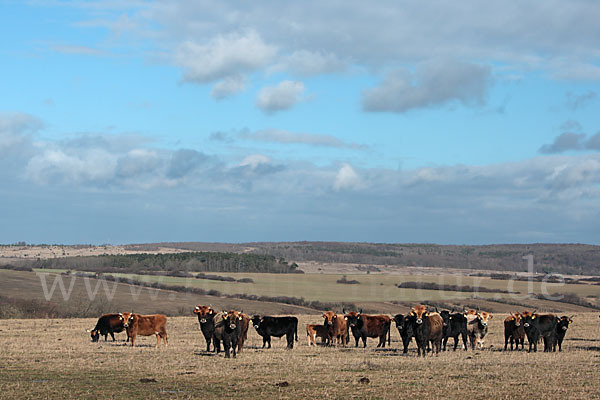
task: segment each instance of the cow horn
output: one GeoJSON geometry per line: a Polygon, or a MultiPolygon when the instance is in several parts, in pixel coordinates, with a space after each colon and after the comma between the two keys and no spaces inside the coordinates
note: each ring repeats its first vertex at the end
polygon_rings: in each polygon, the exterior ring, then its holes
{"type": "Polygon", "coordinates": [[[532,315],[536,313],[537,312],[537,308],[532,314],[532,315]]]}
{"type": "Polygon", "coordinates": [[[343,315],[344,314],[346,314],[346,311],[344,307],[342,310],[343,315]]]}
{"type": "Polygon", "coordinates": [[[86,329],[86,332],[90,333],[92,331],[90,329],[86,329]]]}
{"type": "Polygon", "coordinates": [[[363,309],[361,307],[359,310],[359,314],[362,314],[363,313],[363,309]]]}

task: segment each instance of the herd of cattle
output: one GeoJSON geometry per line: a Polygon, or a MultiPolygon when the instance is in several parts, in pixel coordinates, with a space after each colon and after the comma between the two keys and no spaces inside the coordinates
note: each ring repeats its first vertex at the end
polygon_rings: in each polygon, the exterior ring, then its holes
{"type": "MultiPolygon", "coordinates": [[[[425,355],[429,350],[433,354],[446,349],[448,338],[454,338],[454,351],[462,339],[462,348],[466,351],[468,347],[483,349],[489,321],[494,317],[491,313],[474,310],[459,312],[429,310],[423,305],[416,305],[407,315],[399,314],[392,317],[385,315],[368,315],[361,312],[336,313],[330,310],[322,315],[323,323],[306,325],[308,346],[317,346],[316,338],[320,338],[323,345],[348,345],[351,331],[357,348],[360,340],[365,348],[368,338],[378,338],[377,348],[391,344],[391,322],[394,322],[402,340],[403,353],[407,353],[409,345],[414,337],[418,356],[425,355]]],[[[217,312],[209,306],[197,305],[193,311],[197,316],[200,328],[206,341],[206,351],[210,352],[212,343],[213,351],[220,352],[222,341],[225,357],[242,352],[251,323],[263,340],[263,347],[271,348],[271,337],[286,337],[288,349],[292,349],[298,338],[298,318],[291,316],[277,317],[256,315],[252,317],[234,310],[217,312]]],[[[544,352],[562,350],[562,343],[569,325],[573,322],[572,317],[524,311],[511,314],[504,320],[505,349],[524,349],[524,342],[527,337],[530,352],[537,351],[538,341],[544,341],[544,352]]],[[[157,336],[156,348],[163,341],[167,346],[166,315],[145,315],[126,313],[106,314],[101,316],[91,334],[92,341],[97,342],[102,334],[106,342],[108,334],[115,340],[114,333],[125,331],[133,347],[137,336],[157,336]]]]}

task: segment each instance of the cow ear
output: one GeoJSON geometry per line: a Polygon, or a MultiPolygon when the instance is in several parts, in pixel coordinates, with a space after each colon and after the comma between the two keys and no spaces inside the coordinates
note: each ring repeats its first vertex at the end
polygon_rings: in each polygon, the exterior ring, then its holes
{"type": "Polygon", "coordinates": [[[532,320],[536,318],[536,317],[535,313],[534,316],[533,314],[531,318],[532,320]]]}
{"type": "Polygon", "coordinates": [[[429,312],[425,312],[424,316],[427,316],[425,317],[429,316],[429,312]]]}
{"type": "Polygon", "coordinates": [[[238,319],[241,320],[242,320],[242,316],[239,316],[238,319]]]}
{"type": "Polygon", "coordinates": [[[213,314],[213,310],[211,308],[209,311],[209,314],[213,314]]]}
{"type": "Polygon", "coordinates": [[[344,320],[348,320],[348,317],[344,317],[344,320]]]}
{"type": "Polygon", "coordinates": [[[488,319],[492,319],[493,318],[493,314],[489,314],[488,319]]]}

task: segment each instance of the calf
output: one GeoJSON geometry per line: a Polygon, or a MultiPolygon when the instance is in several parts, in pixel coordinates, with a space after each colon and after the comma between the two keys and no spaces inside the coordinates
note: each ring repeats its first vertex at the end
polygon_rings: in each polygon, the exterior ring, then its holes
{"type": "Polygon", "coordinates": [[[529,352],[531,352],[533,345],[533,351],[537,353],[537,343],[540,338],[543,338],[544,344],[544,352],[548,352],[552,350],[556,332],[557,324],[557,319],[555,315],[549,314],[539,315],[534,312],[523,317],[523,324],[529,344],[529,352]]]}
{"type": "Polygon", "coordinates": [[[510,340],[510,350],[513,351],[513,343],[516,343],[516,349],[519,350],[519,343],[521,346],[521,350],[523,350],[524,346],[525,331],[522,322],[522,315],[517,312],[510,315],[504,320],[504,332],[505,340],[504,351],[506,351],[510,340]]]}
{"type": "Polygon", "coordinates": [[[121,319],[119,314],[103,314],[98,320],[96,325],[94,329],[90,331],[92,342],[98,342],[101,334],[103,335],[106,342],[108,334],[110,334],[114,342],[115,340],[114,333],[119,333],[126,329],[123,325],[123,320],[121,319]]]}
{"type": "Polygon", "coordinates": [[[120,316],[123,322],[123,325],[126,329],[128,337],[131,338],[131,345],[134,346],[137,335],[146,336],[156,335],[157,341],[156,346],[158,349],[161,339],[164,340],[165,348],[167,345],[167,333],[166,329],[167,317],[161,314],[147,315],[143,315],[132,313],[121,313],[120,316]]]}
{"type": "MultiPolygon", "coordinates": [[[[206,351],[210,353],[210,347],[214,332],[214,317],[216,313],[211,307],[207,306],[197,305],[193,311],[197,316],[200,327],[201,330],[206,342],[206,351]]],[[[217,350],[213,344],[214,351],[217,350]]]]}
{"type": "Polygon", "coordinates": [[[361,338],[363,342],[363,347],[366,347],[366,341],[367,337],[375,338],[379,338],[378,348],[380,347],[385,348],[386,335],[388,338],[388,346],[390,343],[390,332],[391,320],[389,316],[383,315],[370,315],[354,312],[350,312],[343,317],[351,330],[356,342],[355,347],[358,347],[359,341],[361,338]]]}
{"type": "Polygon", "coordinates": [[[271,348],[271,336],[279,337],[286,336],[287,344],[287,349],[293,349],[294,338],[298,340],[297,332],[298,318],[290,316],[281,317],[263,316],[256,315],[252,317],[251,321],[257,332],[263,339],[263,349],[268,343],[268,348],[271,348]]]}
{"type": "Polygon", "coordinates": [[[322,316],[324,319],[324,326],[328,327],[328,341],[330,345],[334,345],[334,339],[337,339],[337,344],[342,344],[344,347],[347,343],[348,332],[346,320],[338,316],[335,312],[331,311],[326,311],[322,316]]]}
{"type": "Polygon", "coordinates": [[[406,354],[408,350],[408,347],[411,341],[413,336],[414,336],[412,326],[409,315],[405,316],[401,314],[394,315],[394,321],[402,340],[403,346],[403,353],[406,354]]]}
{"type": "Polygon", "coordinates": [[[236,311],[224,311],[217,314],[214,318],[214,329],[213,336],[214,346],[218,354],[220,351],[220,343],[222,340],[226,359],[230,357],[230,351],[233,350],[233,357],[235,358],[237,354],[236,349],[242,331],[243,317],[236,311]]]}
{"type": "Polygon", "coordinates": [[[442,311],[440,315],[443,321],[443,350],[446,351],[447,340],[451,337],[454,339],[454,345],[453,350],[455,351],[458,345],[459,337],[460,335],[462,337],[463,347],[466,352],[467,348],[467,319],[465,315],[461,313],[451,313],[448,311],[442,311]]]}
{"type": "Polygon", "coordinates": [[[441,348],[441,344],[443,333],[443,321],[441,317],[438,313],[429,313],[424,305],[419,305],[414,307],[409,315],[410,322],[414,333],[415,340],[417,344],[418,356],[422,355],[425,356],[428,342],[430,342],[432,347],[432,354],[434,350],[437,355],[441,348]]]}
{"type": "Polygon", "coordinates": [[[554,341],[553,344],[553,351],[556,351],[556,347],[558,344],[559,351],[562,351],[562,343],[564,339],[567,330],[569,326],[573,322],[572,317],[563,316],[557,319],[557,323],[554,341]]]}
{"type": "Polygon", "coordinates": [[[489,321],[493,318],[493,315],[487,312],[476,312],[475,310],[471,310],[466,314],[467,322],[467,332],[471,346],[473,351],[478,344],[480,349],[483,349],[485,340],[484,339],[488,332],[488,325],[489,321]]]}
{"type": "Polygon", "coordinates": [[[307,324],[306,328],[308,340],[308,345],[311,346],[313,345],[316,346],[316,337],[321,337],[321,343],[327,343],[328,333],[328,327],[321,324],[307,324]]]}

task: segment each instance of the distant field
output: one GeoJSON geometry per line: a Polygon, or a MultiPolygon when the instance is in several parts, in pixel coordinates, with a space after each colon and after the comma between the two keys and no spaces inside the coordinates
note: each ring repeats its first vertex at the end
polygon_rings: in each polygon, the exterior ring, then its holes
{"type": "Polygon", "coordinates": [[[294,350],[286,351],[283,340],[274,339],[272,349],[262,351],[260,338],[251,326],[246,350],[236,359],[225,360],[222,356],[204,352],[205,345],[194,316],[170,318],[168,323],[169,345],[167,349],[154,349],[155,338],[140,338],[136,349],[125,346],[123,333],[117,334],[118,342],[91,343],[85,330],[94,324],[95,319],[39,320],[0,320],[2,347],[0,354],[0,393],[2,398],[58,398],[62,399],[91,398],[152,399],[178,398],[227,399],[231,398],[376,399],[421,398],[482,399],[486,398],[561,399],[588,399],[600,397],[600,320],[597,313],[577,314],[565,340],[563,352],[551,354],[499,351],[503,345],[502,322],[505,315],[499,314],[492,318],[486,351],[449,352],[421,359],[416,357],[413,343],[408,357],[401,355],[398,331],[393,330],[391,350],[377,351],[371,338],[367,348],[308,348],[303,327],[306,323],[321,322],[319,315],[300,316],[299,340],[294,350]]]}
{"type": "MultiPolygon", "coordinates": [[[[160,282],[165,284],[214,289],[227,294],[241,293],[270,296],[285,296],[302,297],[308,300],[316,300],[328,302],[374,302],[464,299],[472,297],[472,293],[441,290],[399,289],[394,285],[407,281],[430,282],[444,284],[477,286],[486,288],[515,291],[521,293],[517,298],[524,299],[529,289],[530,282],[495,280],[488,278],[451,275],[398,275],[368,274],[346,275],[361,284],[347,285],[336,283],[343,275],[335,274],[273,274],[251,273],[218,273],[222,276],[230,276],[236,278],[251,278],[255,283],[224,282],[202,279],[126,274],[109,274],[124,278],[133,278],[147,282],[160,282]]],[[[547,294],[575,293],[580,296],[598,296],[600,287],[586,284],[557,284],[549,283],[545,285],[547,294]]],[[[509,294],[499,293],[482,293],[477,296],[485,298],[513,298],[509,294]]],[[[544,292],[542,283],[532,282],[532,292],[540,294],[544,292]]]]}
{"type": "MultiPolygon", "coordinates": [[[[276,303],[224,298],[212,296],[204,296],[133,286],[122,283],[106,282],[109,293],[113,296],[107,296],[104,286],[99,285],[95,298],[90,299],[88,289],[95,290],[99,281],[92,279],[88,280],[89,288],[85,284],[83,278],[76,277],[68,299],[64,300],[60,287],[56,286],[49,301],[57,307],[67,309],[75,315],[85,313],[93,315],[105,312],[133,311],[141,313],[163,312],[171,315],[176,314],[190,313],[196,304],[211,304],[218,309],[242,309],[252,313],[256,312],[267,313],[304,313],[315,311],[304,307],[276,303]]],[[[40,279],[35,273],[4,270],[0,270],[0,294],[7,297],[45,301],[46,299],[40,279]]],[[[50,293],[56,274],[49,274],[46,279],[48,292],[50,293]]],[[[63,277],[65,291],[69,293],[71,282],[71,277],[63,277]]]]}

